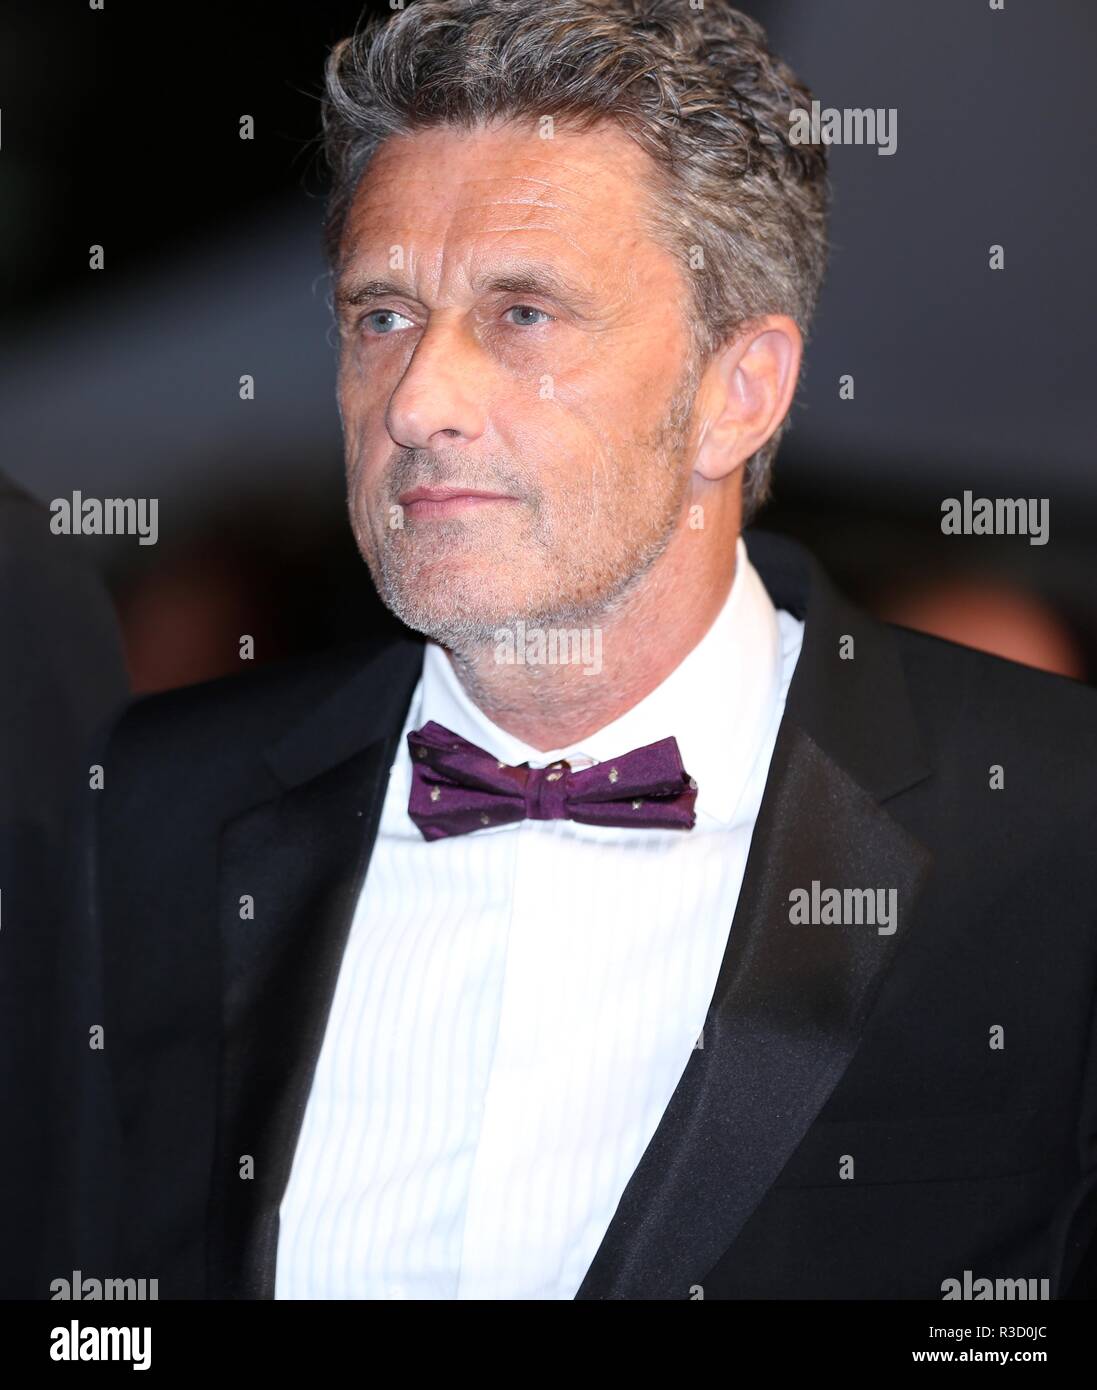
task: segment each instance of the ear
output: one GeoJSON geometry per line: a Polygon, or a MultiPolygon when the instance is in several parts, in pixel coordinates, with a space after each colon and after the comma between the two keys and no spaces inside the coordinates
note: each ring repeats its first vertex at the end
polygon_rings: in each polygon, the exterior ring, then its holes
{"type": "Polygon", "coordinates": [[[714,482],[727,477],[755,454],[777,430],[791,408],[803,354],[803,338],[794,320],[787,316],[770,316],[752,321],[712,359],[705,371],[698,393],[701,424],[694,471],[714,482]]]}

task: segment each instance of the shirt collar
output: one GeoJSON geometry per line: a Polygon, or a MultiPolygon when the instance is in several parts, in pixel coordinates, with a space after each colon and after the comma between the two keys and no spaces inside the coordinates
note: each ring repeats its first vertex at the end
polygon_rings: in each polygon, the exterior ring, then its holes
{"type": "Polygon", "coordinates": [[[686,772],[698,781],[697,813],[731,824],[771,719],[780,684],[780,632],[775,608],[739,537],[737,544],[735,576],[726,600],[704,636],[660,685],[614,721],[575,743],[548,751],[539,751],[496,725],[468,698],[443,648],[429,641],[426,646],[416,726],[433,720],[508,763],[541,767],[564,758],[601,762],[670,736],[676,737],[686,772]]]}

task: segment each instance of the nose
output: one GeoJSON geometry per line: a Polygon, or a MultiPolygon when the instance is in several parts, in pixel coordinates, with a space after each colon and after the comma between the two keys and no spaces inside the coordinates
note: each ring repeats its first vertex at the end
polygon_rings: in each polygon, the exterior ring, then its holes
{"type": "Polygon", "coordinates": [[[485,429],[484,388],[485,366],[480,348],[454,322],[434,321],[425,329],[391,398],[386,413],[386,428],[395,443],[404,447],[422,449],[450,447],[459,442],[477,440],[485,429]]]}

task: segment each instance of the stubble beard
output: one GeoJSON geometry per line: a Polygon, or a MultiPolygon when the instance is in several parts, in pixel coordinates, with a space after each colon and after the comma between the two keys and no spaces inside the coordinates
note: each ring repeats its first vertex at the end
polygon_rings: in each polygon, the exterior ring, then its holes
{"type": "MultiPolygon", "coordinates": [[[[617,481],[600,491],[578,482],[554,497],[555,518],[583,517],[585,545],[558,519],[555,526],[535,477],[498,469],[492,478],[472,479],[462,470],[461,483],[510,493],[520,500],[499,505],[518,514],[503,523],[511,529],[504,538],[490,506],[480,515],[430,521],[417,535],[415,524],[375,533],[353,516],[353,529],[381,600],[402,623],[445,647],[459,659],[472,661],[521,619],[528,627],[569,628],[608,624],[625,606],[668,547],[678,525],[689,478],[681,462],[696,383],[695,364],[689,362],[664,417],[651,439],[629,446],[630,460],[639,452],[650,484],[638,508],[625,519],[611,506],[636,472],[624,459],[610,458],[603,467],[617,481]],[[495,556],[515,579],[496,596],[484,572],[495,556]],[[632,532],[611,549],[597,546],[599,528],[625,526],[632,532]],[[459,563],[445,564],[447,552],[477,553],[484,558],[471,571],[459,563]]],[[[446,481],[429,475],[439,467],[436,456],[406,450],[386,479],[384,516],[406,486],[446,481]]]]}

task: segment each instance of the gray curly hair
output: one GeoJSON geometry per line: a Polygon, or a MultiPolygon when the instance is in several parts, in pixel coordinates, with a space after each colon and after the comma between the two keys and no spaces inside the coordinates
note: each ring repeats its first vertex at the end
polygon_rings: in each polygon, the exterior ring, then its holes
{"type": "MultiPolygon", "coordinates": [[[[701,365],[754,320],[769,314],[789,315],[807,338],[826,267],[828,192],[825,146],[790,143],[790,112],[811,106],[812,94],[769,49],[763,27],[722,0],[707,0],[697,10],[682,0],[418,0],[404,9],[367,23],[328,55],[322,111],[324,155],[333,176],[323,235],[328,261],[337,269],[344,226],[357,188],[375,151],[388,137],[438,125],[469,129],[497,120],[536,121],[547,115],[580,131],[612,119],[651,156],[648,234],[678,259],[688,287],[694,366],[701,365]]],[[[788,417],[744,470],[743,521],[748,522],[769,495],[773,460],[788,417]]]]}

